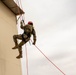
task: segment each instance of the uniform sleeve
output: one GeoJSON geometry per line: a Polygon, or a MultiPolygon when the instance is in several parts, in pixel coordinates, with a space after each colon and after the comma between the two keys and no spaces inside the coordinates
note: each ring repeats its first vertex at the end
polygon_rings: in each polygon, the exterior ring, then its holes
{"type": "Polygon", "coordinates": [[[36,42],[36,33],[34,27],[33,29],[33,33],[32,31],[33,37],[33,44],[37,43],[36,42]]]}

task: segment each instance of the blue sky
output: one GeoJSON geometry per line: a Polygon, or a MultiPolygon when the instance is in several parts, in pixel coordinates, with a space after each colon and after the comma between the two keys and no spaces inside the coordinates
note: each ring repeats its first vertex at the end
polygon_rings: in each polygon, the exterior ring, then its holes
{"type": "MultiPolygon", "coordinates": [[[[36,45],[45,53],[48,58],[52,61],[67,75],[76,75],[76,70],[75,72],[76,66],[76,0],[30,0],[22,0],[22,5],[23,9],[25,12],[25,17],[26,23],[31,20],[32,21],[33,21],[37,36],[37,41],[36,45]]],[[[46,60],[46,58],[33,46],[28,43],[26,44],[28,51],[28,63],[29,71],[29,75],[64,75],[59,71],[50,63],[46,60]]],[[[25,50],[23,46],[23,59],[21,59],[22,63],[22,65],[23,75],[26,75],[26,60],[25,50]]],[[[21,30],[20,31],[21,33],[21,30]]]]}

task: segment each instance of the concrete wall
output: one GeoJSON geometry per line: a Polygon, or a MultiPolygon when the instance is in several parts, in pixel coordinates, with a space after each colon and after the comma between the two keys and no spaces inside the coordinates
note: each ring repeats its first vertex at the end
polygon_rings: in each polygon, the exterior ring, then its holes
{"type": "Polygon", "coordinates": [[[18,51],[16,50],[12,50],[12,48],[14,45],[13,38],[11,37],[15,34],[17,34],[17,31],[16,18],[14,14],[0,1],[0,75],[22,75],[21,68],[21,61],[18,59],[16,59],[17,54],[18,56],[18,51]]]}

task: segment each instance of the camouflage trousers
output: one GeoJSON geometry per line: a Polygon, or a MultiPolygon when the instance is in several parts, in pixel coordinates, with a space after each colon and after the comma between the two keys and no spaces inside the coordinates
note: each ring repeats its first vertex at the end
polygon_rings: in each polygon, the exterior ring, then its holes
{"type": "Polygon", "coordinates": [[[14,35],[13,38],[15,45],[15,49],[18,48],[19,54],[20,55],[22,55],[22,46],[30,40],[30,36],[29,38],[26,34],[20,34],[18,35],[14,35]],[[22,40],[21,41],[18,45],[18,40],[22,40]]]}

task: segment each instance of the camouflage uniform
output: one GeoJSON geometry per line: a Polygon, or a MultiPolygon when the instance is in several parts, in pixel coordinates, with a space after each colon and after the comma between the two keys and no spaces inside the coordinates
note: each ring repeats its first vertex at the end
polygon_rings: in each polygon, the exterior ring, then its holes
{"type": "Polygon", "coordinates": [[[15,43],[15,47],[11,48],[14,49],[18,48],[19,54],[16,58],[22,58],[22,46],[30,40],[31,35],[33,35],[33,43],[35,46],[36,40],[36,33],[33,26],[34,25],[28,24],[24,26],[23,27],[23,22],[21,22],[21,27],[20,25],[21,29],[25,30],[24,31],[23,34],[15,35],[14,34],[13,39],[15,43]],[[17,39],[20,39],[21,41],[18,45],[17,39]]]}

